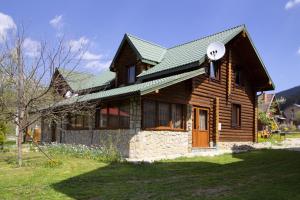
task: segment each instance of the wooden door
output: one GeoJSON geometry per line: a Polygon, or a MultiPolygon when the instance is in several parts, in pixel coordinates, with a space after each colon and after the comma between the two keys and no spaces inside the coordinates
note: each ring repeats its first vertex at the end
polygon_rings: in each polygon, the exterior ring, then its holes
{"type": "Polygon", "coordinates": [[[209,109],[205,108],[195,107],[193,109],[193,121],[192,140],[192,146],[195,147],[209,147],[209,109]]]}

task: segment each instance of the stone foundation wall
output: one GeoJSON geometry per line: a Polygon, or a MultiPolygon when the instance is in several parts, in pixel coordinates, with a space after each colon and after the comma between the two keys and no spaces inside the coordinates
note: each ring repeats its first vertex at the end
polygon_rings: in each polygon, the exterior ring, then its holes
{"type": "Polygon", "coordinates": [[[192,132],[186,132],[164,131],[140,131],[133,139],[130,144],[130,159],[137,159],[154,160],[174,157],[183,156],[189,152],[189,136],[192,132]]]}

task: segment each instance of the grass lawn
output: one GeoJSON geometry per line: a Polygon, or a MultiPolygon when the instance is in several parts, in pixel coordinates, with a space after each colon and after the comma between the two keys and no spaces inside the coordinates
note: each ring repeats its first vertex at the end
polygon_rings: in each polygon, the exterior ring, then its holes
{"type": "Polygon", "coordinates": [[[300,152],[296,152],[280,150],[264,150],[232,155],[229,154],[215,157],[207,157],[185,158],[160,162],[152,164],[132,164],[124,163],[106,164],[91,160],[66,157],[57,157],[63,164],[51,168],[44,157],[39,153],[25,153],[25,167],[16,168],[14,162],[14,155],[10,153],[0,153],[0,199],[91,199],[96,200],[101,199],[229,199],[300,199],[300,152]]]}

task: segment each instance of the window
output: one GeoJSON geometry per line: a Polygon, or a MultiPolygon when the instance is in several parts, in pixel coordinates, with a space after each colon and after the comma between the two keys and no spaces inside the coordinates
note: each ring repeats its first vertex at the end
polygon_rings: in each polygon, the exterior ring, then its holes
{"type": "Polygon", "coordinates": [[[116,129],[120,128],[124,128],[126,129],[130,127],[130,107],[129,102],[125,102],[127,103],[118,103],[103,105],[97,110],[96,115],[96,127],[99,128],[116,129]]]}
{"type": "Polygon", "coordinates": [[[119,116],[120,120],[119,124],[120,122],[120,127],[122,127],[126,128],[130,126],[130,107],[129,103],[127,104],[123,103],[125,104],[121,104],[119,108],[120,111],[119,116]]]}
{"type": "Polygon", "coordinates": [[[232,104],[232,127],[241,127],[241,105],[237,104],[232,104]]]}
{"type": "Polygon", "coordinates": [[[170,104],[166,103],[160,103],[162,102],[158,103],[158,126],[165,127],[171,126],[170,125],[170,104]]]}
{"type": "Polygon", "coordinates": [[[183,115],[183,106],[179,104],[172,104],[172,123],[173,127],[171,128],[182,129],[183,129],[183,119],[182,121],[183,115]]]}
{"type": "Polygon", "coordinates": [[[207,110],[199,110],[199,130],[208,130],[208,115],[207,110]]]}
{"type": "Polygon", "coordinates": [[[236,68],[235,71],[235,84],[239,86],[240,86],[244,85],[242,83],[241,69],[240,68],[236,68]]]}
{"type": "Polygon", "coordinates": [[[134,83],[135,81],[135,66],[130,66],[129,68],[128,66],[127,73],[127,79],[128,83],[134,83]]]}
{"type": "Polygon", "coordinates": [[[143,128],[148,129],[184,129],[184,122],[183,105],[181,104],[174,104],[168,103],[149,100],[144,100],[143,103],[143,128]]]}
{"type": "Polygon", "coordinates": [[[69,122],[68,124],[70,129],[88,129],[89,127],[89,120],[88,115],[82,114],[73,114],[69,116],[69,122]]]}
{"type": "Polygon", "coordinates": [[[144,128],[151,128],[155,127],[156,123],[156,103],[154,101],[150,101],[146,100],[143,103],[143,124],[144,128]]]}
{"type": "Polygon", "coordinates": [[[220,80],[220,62],[218,61],[212,61],[210,64],[209,70],[209,74],[211,79],[220,80]]]}

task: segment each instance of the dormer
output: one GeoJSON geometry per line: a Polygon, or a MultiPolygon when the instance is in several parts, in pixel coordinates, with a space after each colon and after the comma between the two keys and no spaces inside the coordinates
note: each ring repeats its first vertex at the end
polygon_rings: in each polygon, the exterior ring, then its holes
{"type": "Polygon", "coordinates": [[[163,57],[166,52],[166,48],[160,46],[128,34],[125,34],[110,67],[110,71],[116,72],[115,86],[118,87],[133,84],[137,81],[137,76],[144,71],[147,70],[162,61],[163,57]]]}

